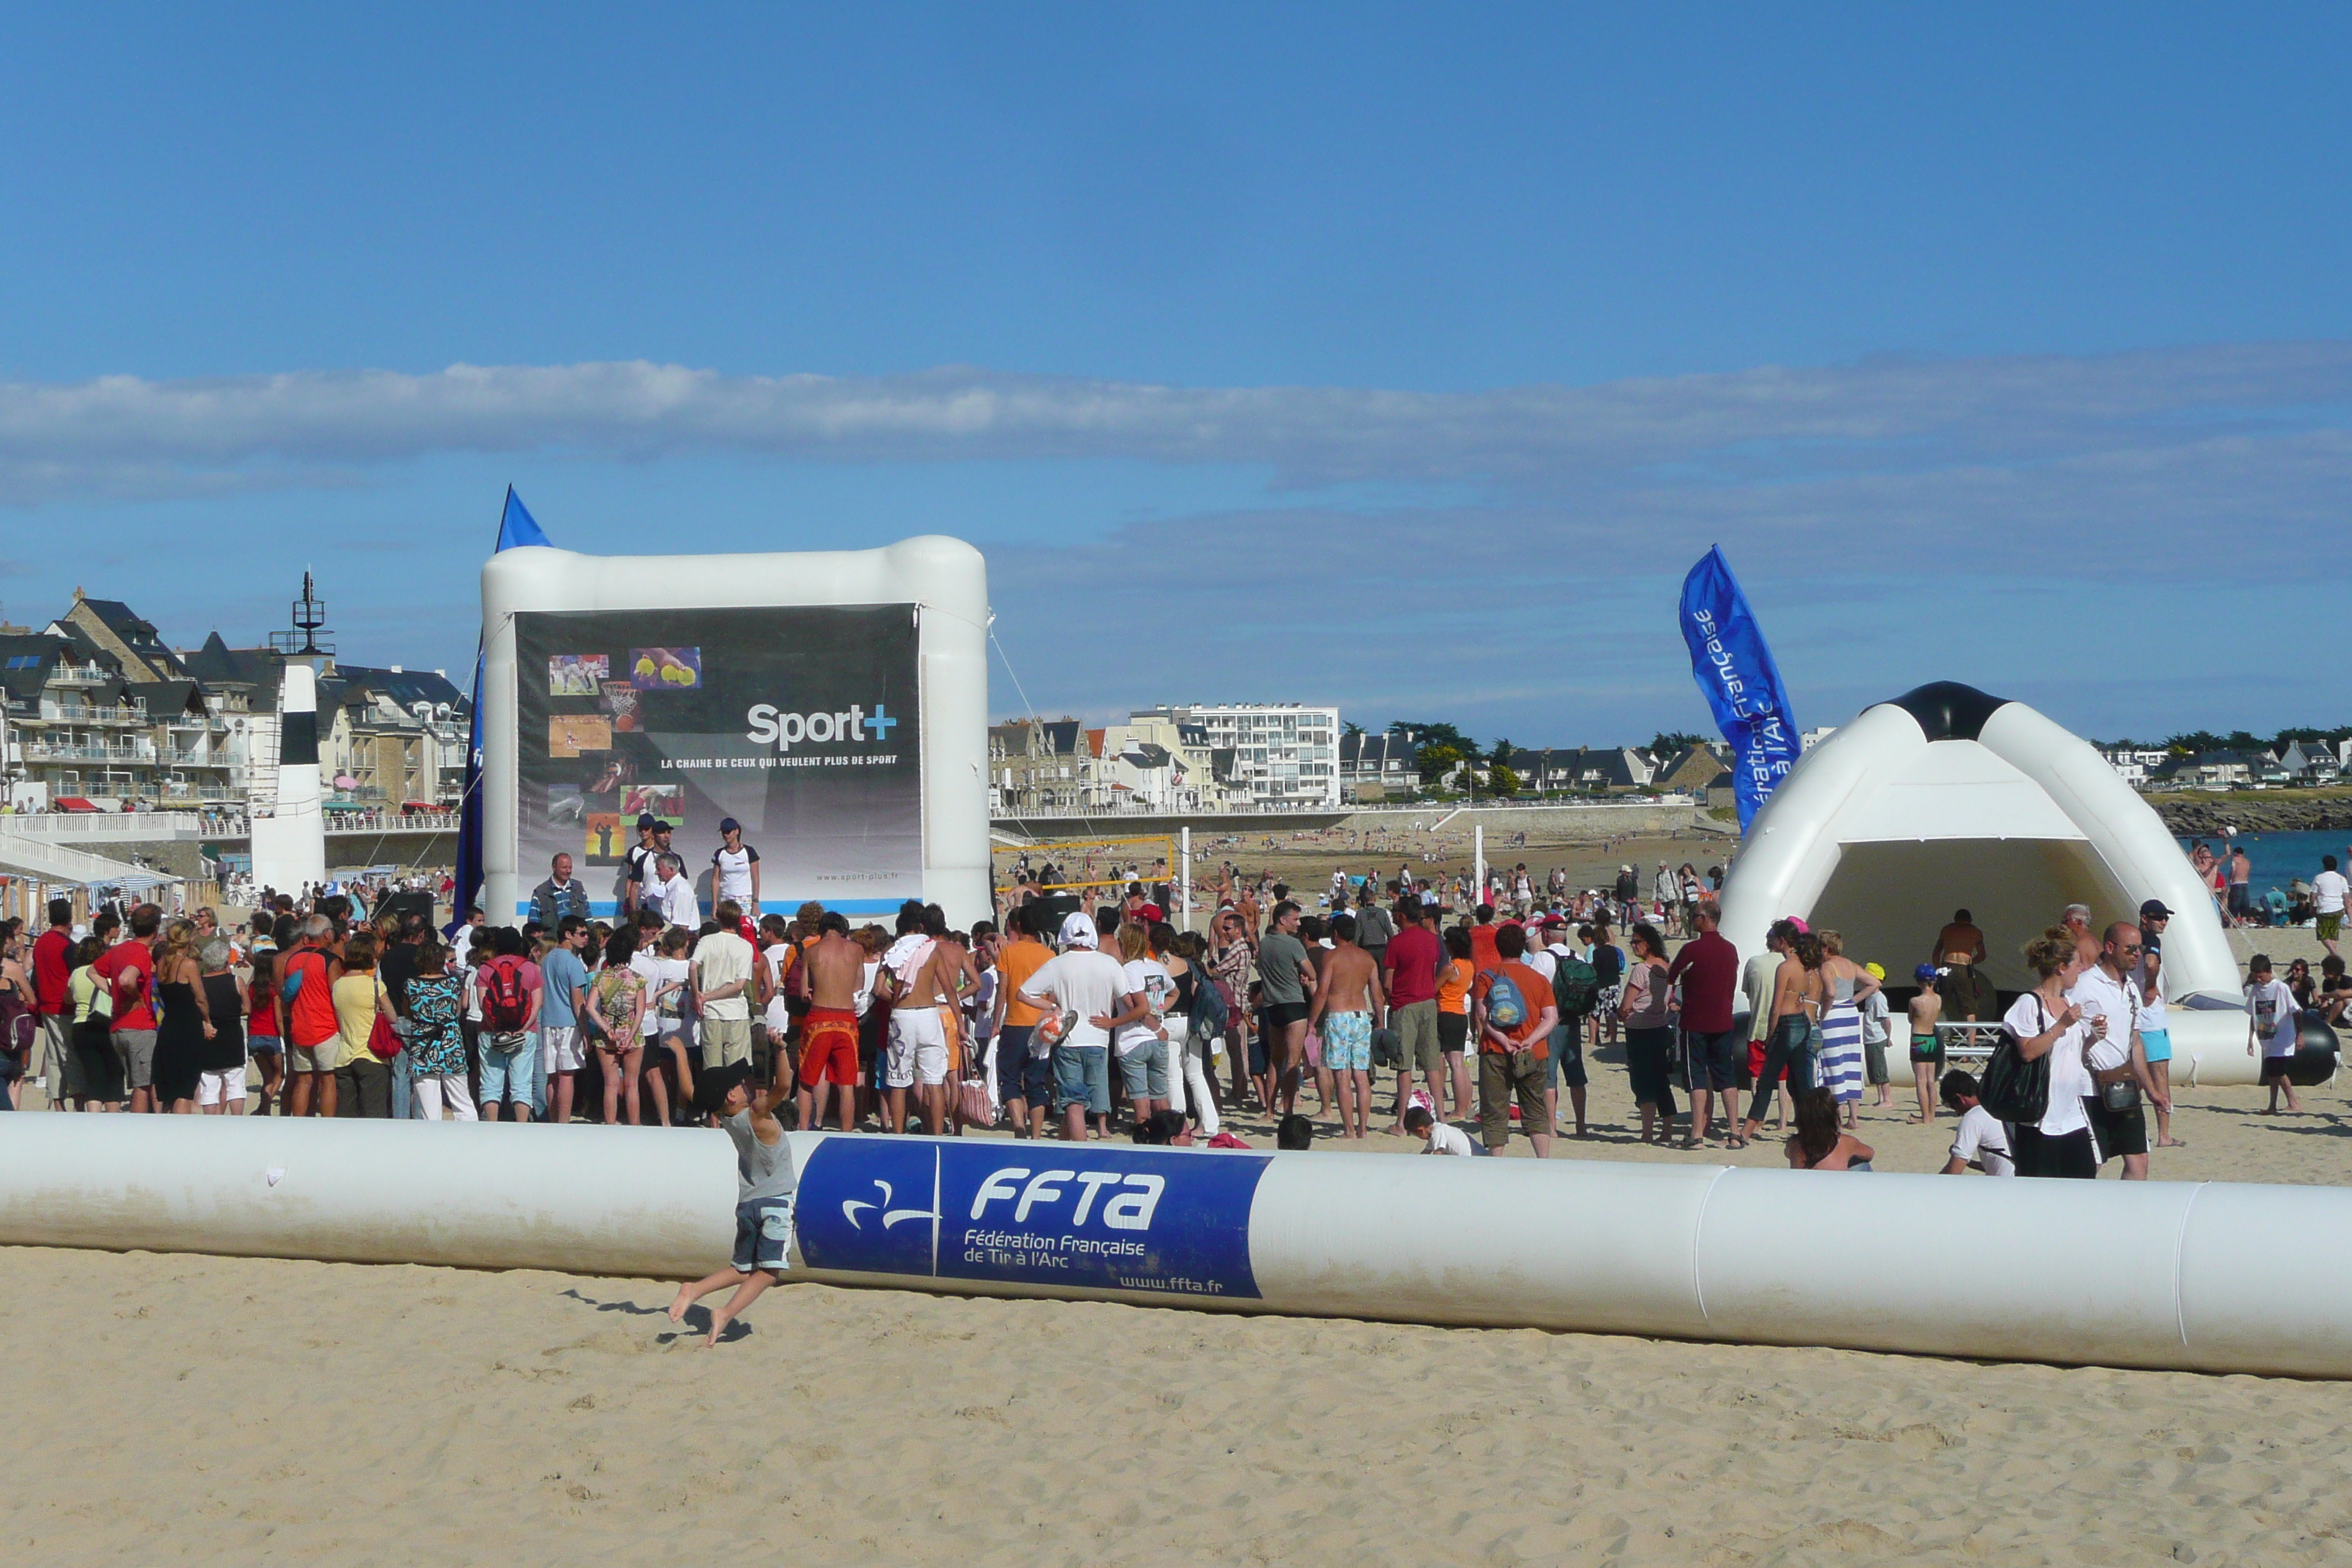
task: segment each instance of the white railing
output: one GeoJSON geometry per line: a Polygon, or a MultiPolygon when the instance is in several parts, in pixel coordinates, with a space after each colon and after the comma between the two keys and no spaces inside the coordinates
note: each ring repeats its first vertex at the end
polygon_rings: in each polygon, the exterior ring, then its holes
{"type": "Polygon", "coordinates": [[[48,722],[145,725],[152,721],[142,704],[62,704],[44,701],[40,706],[39,719],[48,722]]]}
{"type": "Polygon", "coordinates": [[[204,837],[206,821],[195,812],[162,811],[131,813],[34,813],[0,815],[0,832],[55,840],[121,839],[191,839],[204,837]]]}
{"type": "Polygon", "coordinates": [[[330,807],[326,813],[327,831],[331,832],[429,832],[456,831],[458,826],[458,814],[452,812],[410,813],[341,810],[330,807]]]}
{"type": "Polygon", "coordinates": [[[153,747],[145,744],[109,745],[101,743],[62,742],[35,738],[23,743],[26,759],[34,761],[75,761],[152,763],[157,759],[153,747]]]}
{"type": "Polygon", "coordinates": [[[60,664],[52,670],[47,679],[47,683],[73,685],[90,684],[104,684],[116,679],[115,672],[99,664],[80,665],[60,664]]]}

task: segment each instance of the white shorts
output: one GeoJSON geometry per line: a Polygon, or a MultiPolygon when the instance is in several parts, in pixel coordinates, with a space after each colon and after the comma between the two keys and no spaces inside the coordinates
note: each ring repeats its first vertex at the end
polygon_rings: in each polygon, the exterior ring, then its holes
{"type": "Polygon", "coordinates": [[[926,1007],[908,1011],[893,1011],[889,1020],[889,1037],[886,1058],[886,1087],[898,1089],[912,1087],[919,1078],[925,1086],[944,1084],[947,1076],[948,1052],[942,1021],[934,1009],[926,1007]]]}
{"type": "Polygon", "coordinates": [[[579,1030],[575,1027],[545,1026],[541,1031],[543,1071],[550,1073],[580,1071],[583,1066],[579,1030]]]}
{"type": "Polygon", "coordinates": [[[209,1106],[245,1100],[247,1091],[247,1068],[241,1065],[220,1072],[205,1072],[200,1075],[196,1099],[199,1106],[209,1106]]]}

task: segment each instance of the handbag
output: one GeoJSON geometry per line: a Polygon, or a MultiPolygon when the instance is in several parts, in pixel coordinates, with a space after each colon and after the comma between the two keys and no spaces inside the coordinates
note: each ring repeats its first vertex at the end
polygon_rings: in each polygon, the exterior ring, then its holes
{"type": "Polygon", "coordinates": [[[392,1027],[385,994],[380,984],[376,990],[377,1004],[367,1044],[370,1054],[379,1060],[388,1063],[397,1057],[404,1047],[404,1043],[392,1027]]]}
{"type": "MultiPolygon", "coordinates": [[[[2051,1052],[2028,1061],[2020,1051],[2018,1037],[2006,1025],[1986,1067],[1979,1086],[1979,1102],[1994,1119],[2017,1125],[2037,1126],[2049,1110],[2051,1052]]],[[[2036,996],[2037,1012],[2046,1029],[2049,1016],[2036,996]]]]}

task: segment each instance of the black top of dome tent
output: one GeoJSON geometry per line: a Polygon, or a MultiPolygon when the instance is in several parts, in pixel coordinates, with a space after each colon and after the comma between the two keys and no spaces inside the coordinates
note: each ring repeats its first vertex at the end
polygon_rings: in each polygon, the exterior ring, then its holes
{"type": "Polygon", "coordinates": [[[1892,705],[1906,710],[1917,721],[1927,740],[1977,740],[1992,714],[2010,701],[1958,682],[1941,681],[1926,684],[1878,706],[1892,705]]]}

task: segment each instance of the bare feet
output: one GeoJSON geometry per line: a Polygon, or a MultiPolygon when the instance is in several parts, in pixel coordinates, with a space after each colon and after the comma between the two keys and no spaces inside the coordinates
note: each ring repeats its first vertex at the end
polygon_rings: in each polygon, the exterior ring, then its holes
{"type": "Polygon", "coordinates": [[[704,1342],[707,1347],[714,1347],[718,1344],[721,1332],[731,1320],[722,1309],[713,1314],[711,1329],[704,1342]]]}
{"type": "Polygon", "coordinates": [[[672,1322],[680,1322],[694,1299],[690,1287],[681,1287],[667,1310],[667,1315],[672,1322]]]}

